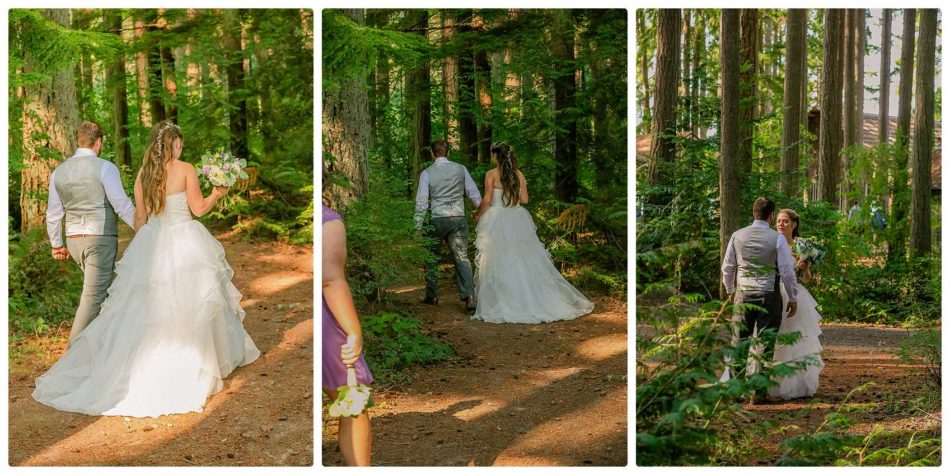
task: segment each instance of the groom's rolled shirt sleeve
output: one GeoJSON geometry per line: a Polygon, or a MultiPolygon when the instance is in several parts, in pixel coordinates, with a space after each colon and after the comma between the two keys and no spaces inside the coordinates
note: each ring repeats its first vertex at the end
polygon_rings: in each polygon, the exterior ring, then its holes
{"type": "Polygon", "coordinates": [[[416,198],[416,204],[414,217],[415,225],[415,229],[420,230],[422,229],[424,218],[429,206],[429,179],[427,171],[423,170],[420,175],[419,180],[416,198]]]}
{"type": "Polygon", "coordinates": [[[778,239],[778,244],[777,248],[778,254],[777,258],[778,262],[778,268],[781,280],[785,287],[789,302],[797,302],[797,281],[795,271],[795,262],[785,237],[780,235],[778,239]]]}
{"type": "Polygon", "coordinates": [[[134,228],[134,222],[135,208],[133,203],[124,191],[118,169],[113,163],[107,161],[102,168],[100,176],[107,197],[113,208],[121,219],[129,226],[134,228]]]}
{"type": "Polygon", "coordinates": [[[66,211],[59,197],[54,184],[55,171],[50,177],[48,199],[46,215],[46,221],[48,237],[53,248],[59,248],[63,246],[62,228],[61,224],[66,211]]]}
{"type": "Polygon", "coordinates": [[[727,294],[731,294],[735,292],[735,280],[737,267],[737,263],[733,241],[731,236],[728,243],[721,268],[723,281],[727,294]]]}
{"type": "Polygon", "coordinates": [[[469,173],[467,169],[464,169],[465,181],[465,190],[468,197],[473,203],[475,207],[479,207],[481,203],[482,198],[479,191],[477,186],[472,178],[469,173]]]}

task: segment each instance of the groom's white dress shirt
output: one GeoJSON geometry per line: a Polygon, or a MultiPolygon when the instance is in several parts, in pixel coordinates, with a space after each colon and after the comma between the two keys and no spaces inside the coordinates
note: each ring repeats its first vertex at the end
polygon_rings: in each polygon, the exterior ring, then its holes
{"type": "MultiPolygon", "coordinates": [[[[789,302],[796,302],[797,292],[797,280],[794,269],[795,265],[794,258],[784,235],[778,233],[777,242],[777,265],[781,281],[785,288],[789,302]]],[[[723,283],[728,294],[734,293],[737,268],[737,260],[732,237],[730,237],[722,265],[723,283]]],[[[761,227],[770,228],[768,222],[756,219],[750,227],[761,227]]]]}
{"type": "MultiPolygon", "coordinates": [[[[134,228],[134,218],[135,208],[133,202],[124,192],[118,168],[111,162],[104,160],[99,177],[108,200],[114,210],[125,223],[134,228]]],[[[50,177],[46,218],[48,235],[53,248],[63,247],[63,242],[61,224],[66,211],[55,187],[55,179],[56,171],[54,170],[50,177]]],[[[66,236],[81,235],[104,235],[103,224],[102,220],[91,220],[74,223],[69,223],[65,229],[66,236]]],[[[73,157],[97,156],[93,150],[86,148],[78,148],[73,157]]]]}

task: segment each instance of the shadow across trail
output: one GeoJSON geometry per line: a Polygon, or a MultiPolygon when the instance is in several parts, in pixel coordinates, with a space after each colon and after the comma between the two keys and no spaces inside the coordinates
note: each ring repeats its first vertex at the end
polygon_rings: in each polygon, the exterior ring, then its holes
{"type": "Polygon", "coordinates": [[[96,417],[58,411],[38,403],[30,397],[35,381],[65,350],[65,333],[40,343],[45,355],[43,360],[10,362],[10,465],[227,465],[238,466],[286,465],[301,466],[312,465],[313,343],[313,247],[271,243],[265,246],[244,242],[227,235],[219,235],[235,274],[233,281],[243,296],[241,304],[247,313],[243,324],[263,354],[257,361],[235,370],[224,382],[223,390],[209,398],[203,412],[148,418],[96,417]]]}
{"type": "MultiPolygon", "coordinates": [[[[609,298],[595,298],[595,312],[571,321],[536,325],[494,324],[469,319],[461,303],[447,298],[437,307],[416,304],[422,291],[401,292],[398,297],[423,321],[427,330],[452,343],[460,357],[456,361],[412,369],[412,383],[401,390],[382,391],[375,397],[379,406],[371,411],[374,434],[373,465],[392,466],[621,466],[627,464],[627,326],[626,303],[609,298]]],[[[331,421],[323,436],[324,465],[342,465],[336,445],[336,421],[331,421]]]]}

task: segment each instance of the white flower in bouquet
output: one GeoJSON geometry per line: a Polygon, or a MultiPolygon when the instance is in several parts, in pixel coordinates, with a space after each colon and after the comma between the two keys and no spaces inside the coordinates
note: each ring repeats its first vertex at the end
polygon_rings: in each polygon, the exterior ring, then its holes
{"type": "Polygon", "coordinates": [[[328,412],[331,417],[357,417],[365,410],[374,405],[371,395],[371,389],[365,385],[361,384],[357,386],[344,385],[338,388],[338,396],[330,405],[328,412]]]}
{"type": "Polygon", "coordinates": [[[213,186],[224,186],[228,187],[233,186],[238,179],[247,179],[248,175],[245,171],[247,164],[246,160],[233,157],[230,152],[221,151],[216,153],[208,152],[202,155],[201,159],[200,174],[206,178],[213,186]]]}

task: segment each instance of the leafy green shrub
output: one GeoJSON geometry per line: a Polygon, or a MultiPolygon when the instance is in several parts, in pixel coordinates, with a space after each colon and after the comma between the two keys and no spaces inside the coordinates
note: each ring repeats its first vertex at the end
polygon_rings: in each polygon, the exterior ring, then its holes
{"type": "Polygon", "coordinates": [[[54,326],[72,319],[81,294],[83,278],[81,269],[72,262],[54,260],[50,253],[50,246],[45,234],[45,229],[36,228],[24,234],[12,232],[9,237],[9,310],[10,326],[15,338],[46,333],[54,326]]]}
{"type": "Polygon", "coordinates": [[[897,354],[901,362],[906,365],[923,366],[927,379],[931,386],[939,392],[941,387],[941,370],[942,366],[941,353],[941,330],[937,328],[923,328],[911,332],[910,336],[901,341],[897,354]]]}
{"type": "Polygon", "coordinates": [[[436,363],[455,357],[455,352],[451,345],[426,334],[422,330],[422,323],[416,318],[407,314],[388,312],[362,316],[361,321],[364,337],[364,346],[367,362],[377,380],[385,384],[397,378],[399,372],[415,365],[423,365],[436,363]]]}
{"type": "Polygon", "coordinates": [[[364,201],[354,203],[341,212],[347,231],[347,278],[359,304],[385,302],[387,289],[410,282],[418,282],[421,278],[426,260],[430,258],[427,248],[428,240],[415,231],[413,218],[415,202],[400,195],[400,184],[375,179],[371,185],[375,191],[368,194],[364,201]]]}
{"type": "MultiPolygon", "coordinates": [[[[755,450],[747,412],[739,405],[739,400],[755,391],[763,391],[772,385],[771,377],[786,376],[806,368],[807,362],[767,365],[764,370],[748,378],[741,373],[723,384],[718,380],[725,360],[736,361],[754,345],[769,337],[767,331],[759,338],[744,340],[733,347],[727,339],[726,322],[734,306],[716,301],[696,307],[700,297],[694,294],[683,297],[673,296],[670,303],[643,318],[654,326],[656,335],[647,338],[642,331],[637,334],[637,452],[639,466],[739,464],[755,450]],[[695,313],[691,316],[684,312],[689,308],[695,313]]],[[[780,342],[791,344],[799,335],[780,335],[780,342]]]]}

